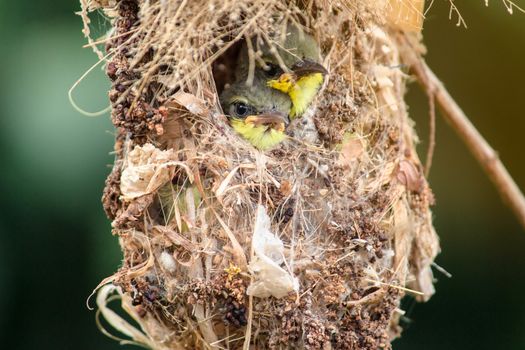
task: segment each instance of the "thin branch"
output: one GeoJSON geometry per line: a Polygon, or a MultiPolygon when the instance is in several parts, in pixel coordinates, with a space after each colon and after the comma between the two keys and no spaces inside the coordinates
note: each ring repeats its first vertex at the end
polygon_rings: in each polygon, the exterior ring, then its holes
{"type": "Polygon", "coordinates": [[[432,164],[435,147],[436,125],[435,100],[435,94],[433,90],[428,90],[427,92],[429,103],[429,144],[428,146],[425,167],[425,176],[428,178],[432,164]]]}
{"type": "Polygon", "coordinates": [[[497,153],[480,134],[445,88],[443,84],[436,76],[417,52],[410,44],[409,38],[405,36],[403,39],[406,48],[400,51],[404,62],[408,64],[418,81],[426,91],[432,92],[437,103],[441,109],[444,117],[458,134],[481,165],[497,189],[504,200],[511,208],[514,212],[522,226],[525,228],[525,199],[522,193],[499,158],[497,153]]]}

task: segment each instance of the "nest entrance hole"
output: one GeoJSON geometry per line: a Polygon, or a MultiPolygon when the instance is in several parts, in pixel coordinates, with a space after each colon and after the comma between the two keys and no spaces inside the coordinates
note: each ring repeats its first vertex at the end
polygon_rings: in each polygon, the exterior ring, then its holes
{"type": "Polygon", "coordinates": [[[230,47],[212,63],[212,71],[218,95],[219,95],[230,85],[235,81],[235,72],[240,53],[242,48],[243,40],[239,40],[233,43],[232,43],[230,47]]]}

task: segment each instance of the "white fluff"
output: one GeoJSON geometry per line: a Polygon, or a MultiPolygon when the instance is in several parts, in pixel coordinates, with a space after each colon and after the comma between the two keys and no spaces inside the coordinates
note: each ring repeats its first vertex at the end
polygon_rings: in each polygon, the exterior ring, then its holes
{"type": "Polygon", "coordinates": [[[172,273],[175,272],[177,266],[176,262],[171,254],[166,251],[162,251],[161,255],[160,256],[160,262],[163,268],[172,273]]]}

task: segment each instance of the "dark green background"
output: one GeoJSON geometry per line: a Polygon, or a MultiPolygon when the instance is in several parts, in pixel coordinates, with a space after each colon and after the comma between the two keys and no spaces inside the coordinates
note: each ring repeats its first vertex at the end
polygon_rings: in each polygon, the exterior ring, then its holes
{"type": "MultiPolygon", "coordinates": [[[[86,310],[85,299],[99,281],[113,272],[120,264],[120,251],[101,208],[100,199],[104,181],[112,161],[112,127],[108,117],[88,118],[75,111],[67,100],[67,89],[98,59],[89,49],[82,49],[81,20],[72,14],[79,8],[76,1],[0,1],[0,209],[0,343],[3,349],[119,349],[118,344],[100,334],[95,325],[94,312],[86,310]]],[[[435,226],[440,236],[443,252],[436,261],[454,275],[450,280],[438,273],[437,294],[426,304],[405,303],[411,321],[401,340],[395,342],[395,349],[525,349],[525,234],[472,157],[448,126],[439,118],[437,128],[437,147],[430,181],[436,195],[435,226]]],[[[475,124],[497,150],[520,186],[525,189],[525,116],[523,103],[525,95],[525,14],[508,15],[499,0],[492,0],[488,9],[482,1],[456,1],[470,28],[459,28],[448,18],[448,1],[437,0],[427,17],[424,33],[429,52],[427,60],[475,124]]],[[[75,95],[79,104],[92,111],[106,107],[108,84],[101,69],[96,69],[80,86],[75,95]]],[[[412,84],[409,95],[410,111],[422,140],[419,151],[425,154],[428,116],[425,96],[412,84]]],[[[96,21],[94,27],[102,31],[102,26],[96,21]]],[[[525,1],[515,0],[524,8],[525,1]]]]}

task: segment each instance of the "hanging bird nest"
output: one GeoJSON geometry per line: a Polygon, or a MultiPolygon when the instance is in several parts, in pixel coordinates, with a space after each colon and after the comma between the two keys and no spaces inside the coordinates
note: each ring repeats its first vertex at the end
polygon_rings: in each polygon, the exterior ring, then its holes
{"type": "MultiPolygon", "coordinates": [[[[154,349],[366,349],[389,348],[391,340],[399,335],[400,301],[408,293],[423,301],[434,293],[431,265],[439,249],[429,207],[433,200],[415,149],[416,136],[403,99],[407,77],[400,62],[401,36],[420,49],[417,28],[420,17],[400,1],[263,0],[115,0],[82,1],[85,32],[89,37],[89,11],[100,9],[110,18],[112,29],[103,41],[107,55],[99,51],[112,85],[109,95],[112,121],[116,128],[115,162],[104,191],[103,204],[123,253],[122,267],[104,282],[97,299],[100,311],[110,324],[136,342],[154,349]],[[258,151],[232,131],[219,105],[218,94],[230,82],[241,42],[254,40],[273,46],[292,24],[317,39],[329,74],[313,105],[302,118],[297,118],[287,128],[288,139],[270,151],[258,151]],[[124,309],[137,321],[140,329],[123,320],[106,306],[116,292],[124,309]]],[[[258,57],[257,47],[250,48],[251,65],[258,57]]]]}

